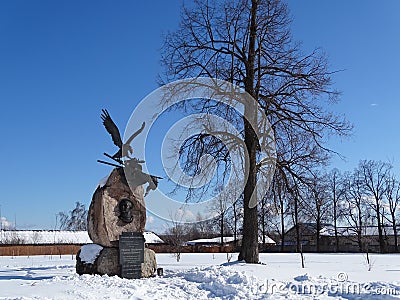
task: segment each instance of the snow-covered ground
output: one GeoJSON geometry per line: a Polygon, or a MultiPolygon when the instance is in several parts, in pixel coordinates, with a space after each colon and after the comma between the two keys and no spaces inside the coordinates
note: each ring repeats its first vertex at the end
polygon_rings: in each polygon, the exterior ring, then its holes
{"type": "Polygon", "coordinates": [[[400,255],[384,255],[372,254],[370,267],[366,262],[365,256],[361,254],[305,254],[305,269],[301,268],[299,254],[260,254],[262,264],[252,265],[232,261],[237,257],[236,253],[228,264],[226,254],[199,253],[183,254],[178,264],[172,254],[157,254],[158,266],[164,268],[164,276],[144,279],[130,280],[117,277],[80,275],[75,274],[75,261],[73,256],[61,256],[0,257],[0,299],[198,299],[352,299],[389,299],[400,298],[400,255]]]}

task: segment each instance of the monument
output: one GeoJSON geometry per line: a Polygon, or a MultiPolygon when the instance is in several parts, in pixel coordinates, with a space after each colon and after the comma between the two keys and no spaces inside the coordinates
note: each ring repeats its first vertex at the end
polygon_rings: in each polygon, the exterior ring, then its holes
{"type": "Polygon", "coordinates": [[[77,255],[76,270],[78,274],[84,274],[117,275],[121,277],[130,279],[153,276],[157,268],[154,251],[145,248],[145,240],[143,236],[146,221],[145,196],[143,185],[147,183],[146,196],[149,191],[157,188],[159,177],[143,173],[140,164],[144,162],[131,157],[133,151],[130,144],[133,140],[145,128],[145,123],[123,144],[118,128],[112,120],[107,110],[102,110],[103,125],[110,134],[114,143],[120,149],[113,155],[103,154],[112,159],[115,163],[99,160],[97,161],[115,167],[109,175],[104,184],[98,186],[93,195],[88,214],[88,232],[93,244],[83,245],[77,255]]]}

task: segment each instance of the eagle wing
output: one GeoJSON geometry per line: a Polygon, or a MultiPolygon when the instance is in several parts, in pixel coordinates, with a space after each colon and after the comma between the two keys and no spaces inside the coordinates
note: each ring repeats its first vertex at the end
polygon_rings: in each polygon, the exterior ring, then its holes
{"type": "Polygon", "coordinates": [[[103,120],[103,124],[106,129],[111,136],[114,143],[114,144],[120,148],[122,148],[122,144],[123,145],[119,130],[118,128],[111,118],[107,110],[103,109],[102,108],[102,112],[101,119],[103,120]]]}
{"type": "Polygon", "coordinates": [[[129,139],[127,140],[126,144],[129,145],[130,145],[130,144],[136,136],[140,134],[143,130],[145,126],[145,122],[143,122],[140,129],[135,132],[135,133],[131,135],[129,139]]]}

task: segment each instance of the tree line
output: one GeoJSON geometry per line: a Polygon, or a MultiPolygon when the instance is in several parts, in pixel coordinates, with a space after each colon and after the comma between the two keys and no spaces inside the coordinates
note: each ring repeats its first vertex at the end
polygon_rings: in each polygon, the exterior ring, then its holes
{"type": "MultiPolygon", "coordinates": [[[[294,227],[296,231],[296,248],[300,253],[301,235],[299,224],[306,223],[313,223],[316,228],[316,251],[320,251],[320,230],[328,223],[333,230],[334,245],[331,251],[338,251],[340,247],[339,238],[343,232],[343,227],[353,234],[360,251],[368,251],[369,235],[365,228],[371,227],[375,228],[381,254],[388,251],[387,229],[392,230],[394,251],[398,252],[398,232],[400,220],[400,180],[394,173],[392,165],[388,162],[369,160],[361,160],[356,168],[351,172],[342,172],[336,168],[330,171],[326,172],[320,170],[311,172],[312,176],[302,178],[288,183],[278,177],[280,172],[276,172],[274,181],[267,195],[258,203],[258,231],[261,242],[268,236],[276,237],[282,251],[284,250],[287,230],[294,227]]],[[[231,206],[219,212],[215,219],[187,225],[175,224],[166,231],[177,239],[176,231],[179,225],[179,233],[182,240],[194,239],[213,236],[220,236],[222,241],[223,236],[235,236],[235,241],[242,230],[243,211],[240,199],[231,206]]],[[[221,207],[217,205],[209,208],[221,207]]]]}

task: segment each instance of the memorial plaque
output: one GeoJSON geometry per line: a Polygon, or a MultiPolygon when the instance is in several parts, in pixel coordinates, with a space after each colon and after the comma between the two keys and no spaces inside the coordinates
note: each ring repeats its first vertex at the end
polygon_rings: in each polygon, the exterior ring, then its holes
{"type": "Polygon", "coordinates": [[[145,240],[143,234],[139,232],[123,232],[119,240],[119,261],[121,268],[121,277],[130,279],[141,278],[141,265],[144,261],[144,244],[145,240]]]}

